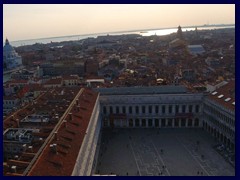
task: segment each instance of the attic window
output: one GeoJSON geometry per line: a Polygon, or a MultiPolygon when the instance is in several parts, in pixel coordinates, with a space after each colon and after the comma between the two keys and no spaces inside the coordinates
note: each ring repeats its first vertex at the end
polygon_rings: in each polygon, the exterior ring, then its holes
{"type": "Polygon", "coordinates": [[[212,95],[216,95],[218,92],[217,93],[216,91],[212,93],[212,95]]]}
{"type": "Polygon", "coordinates": [[[220,99],[225,96],[222,94],[217,97],[220,99]]]}
{"type": "Polygon", "coordinates": [[[226,98],[225,101],[226,102],[230,101],[232,99],[230,98],[226,98]]]}

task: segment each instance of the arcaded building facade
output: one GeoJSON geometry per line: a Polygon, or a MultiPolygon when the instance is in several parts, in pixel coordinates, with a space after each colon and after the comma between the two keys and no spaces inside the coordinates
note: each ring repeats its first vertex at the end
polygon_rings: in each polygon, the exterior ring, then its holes
{"type": "Polygon", "coordinates": [[[103,118],[103,127],[115,127],[138,128],[170,128],[193,127],[202,127],[203,109],[203,94],[199,93],[188,93],[185,87],[181,86],[164,86],[160,87],[136,87],[126,88],[124,87],[118,88],[98,89],[101,95],[100,97],[102,120],[103,118]]]}
{"type": "Polygon", "coordinates": [[[225,85],[214,91],[204,98],[203,120],[204,118],[203,125],[204,129],[210,133],[213,136],[220,142],[225,145],[229,148],[234,149],[235,145],[235,81],[230,81],[225,85]]]}

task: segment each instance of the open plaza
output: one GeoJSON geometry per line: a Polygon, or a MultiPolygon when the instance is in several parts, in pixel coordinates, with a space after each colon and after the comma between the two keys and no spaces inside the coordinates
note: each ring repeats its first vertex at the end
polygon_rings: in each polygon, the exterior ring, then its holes
{"type": "Polygon", "coordinates": [[[96,174],[109,174],[121,176],[235,176],[235,168],[228,162],[213,148],[217,143],[217,141],[205,131],[201,129],[179,128],[168,129],[166,128],[158,129],[146,128],[144,129],[103,129],[102,136],[101,145],[98,158],[98,164],[96,170],[96,174]]]}

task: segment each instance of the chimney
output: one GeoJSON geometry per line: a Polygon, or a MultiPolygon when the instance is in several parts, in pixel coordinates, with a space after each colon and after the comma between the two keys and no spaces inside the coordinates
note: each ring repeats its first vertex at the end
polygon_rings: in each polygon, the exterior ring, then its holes
{"type": "Polygon", "coordinates": [[[54,133],[55,140],[58,140],[58,132],[57,131],[55,132],[54,133]]]}
{"type": "Polygon", "coordinates": [[[71,122],[72,119],[72,113],[69,113],[69,118],[71,122]]]}
{"type": "Polygon", "coordinates": [[[16,173],[17,166],[11,166],[11,171],[12,173],[16,173]]]}
{"type": "Polygon", "coordinates": [[[20,126],[20,124],[19,119],[16,119],[17,127],[18,129],[20,126]]]}
{"type": "Polygon", "coordinates": [[[19,156],[17,155],[15,155],[14,158],[16,160],[18,160],[19,156]]]}
{"type": "Polygon", "coordinates": [[[27,147],[26,143],[25,145],[24,143],[22,146],[23,148],[24,153],[25,152],[27,147]]]}
{"type": "Polygon", "coordinates": [[[57,144],[50,144],[50,148],[53,153],[57,153],[57,144]]]}
{"type": "Polygon", "coordinates": [[[33,146],[28,146],[28,148],[29,152],[33,152],[33,146]]]}
{"type": "Polygon", "coordinates": [[[67,128],[67,120],[64,120],[63,123],[64,123],[64,127],[67,128]]]}

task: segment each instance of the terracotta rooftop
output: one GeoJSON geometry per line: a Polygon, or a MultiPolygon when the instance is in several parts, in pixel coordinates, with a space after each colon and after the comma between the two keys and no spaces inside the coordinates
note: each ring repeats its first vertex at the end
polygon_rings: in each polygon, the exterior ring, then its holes
{"type": "Polygon", "coordinates": [[[33,148],[32,152],[26,152],[22,153],[18,160],[20,162],[13,161],[11,159],[6,162],[6,166],[4,166],[4,175],[9,175],[13,176],[18,175],[70,175],[74,167],[76,158],[80,149],[84,137],[98,94],[88,89],[82,89],[79,97],[75,96],[80,92],[80,87],[57,88],[50,89],[38,97],[34,102],[30,103],[23,108],[15,112],[4,119],[4,131],[8,128],[28,128],[32,129],[37,128],[41,131],[34,133],[34,137],[38,137],[44,139],[40,142],[33,142],[33,148]],[[49,123],[42,123],[37,125],[33,122],[22,121],[26,116],[33,115],[41,115],[42,112],[47,113],[52,122],[49,123]],[[35,166],[31,166],[29,174],[24,174],[28,165],[37,153],[40,155],[37,159],[35,166]],[[58,153],[53,155],[48,145],[54,143],[58,144],[58,153]],[[12,165],[19,165],[19,162],[22,166],[17,168],[17,173],[10,173],[9,168],[12,165]],[[61,169],[61,174],[58,171],[58,162],[62,161],[65,162],[61,169]],[[60,138],[56,139],[52,138],[51,134],[57,131],[60,138]],[[77,97],[80,107],[77,107],[73,99],[77,97]],[[63,124],[62,120],[67,120],[66,124],[68,128],[65,128],[65,124],[63,124]],[[66,110],[69,111],[63,118],[61,118],[66,110]],[[70,118],[69,112],[72,112],[72,121],[70,118]],[[74,105],[68,109],[70,104],[74,105]],[[44,150],[39,151],[42,146],[44,150]],[[61,120],[56,119],[57,115],[61,120]],[[46,146],[42,145],[46,142],[46,146]],[[56,163],[53,159],[57,159],[56,163]],[[49,141],[45,141],[45,140],[50,139],[49,141]]]}
{"type": "Polygon", "coordinates": [[[57,135],[53,135],[50,141],[46,145],[35,164],[30,170],[28,174],[30,176],[67,176],[71,175],[79,152],[88,126],[89,121],[91,117],[93,109],[97,99],[98,93],[92,91],[88,89],[83,89],[82,94],[79,96],[78,101],[80,105],[80,108],[77,108],[76,104],[69,110],[73,115],[67,114],[63,119],[67,121],[65,122],[62,121],[60,125],[55,132],[57,132],[57,135]],[[53,152],[53,150],[49,146],[53,144],[57,144],[57,152],[53,152]],[[72,116],[72,119],[69,117],[72,116]]]}
{"type": "Polygon", "coordinates": [[[49,80],[44,84],[48,85],[57,84],[61,84],[62,82],[62,78],[57,78],[55,79],[51,79],[49,80]]]}
{"type": "Polygon", "coordinates": [[[79,76],[77,75],[66,75],[62,76],[62,79],[65,80],[75,80],[79,79],[79,76]]]}
{"type": "Polygon", "coordinates": [[[215,101],[216,102],[233,111],[235,110],[235,81],[231,80],[233,81],[230,81],[225,85],[217,89],[208,96],[210,99],[215,101]]]}
{"type": "Polygon", "coordinates": [[[22,79],[18,80],[12,80],[7,83],[11,84],[27,84],[28,82],[28,80],[25,80],[22,79]]]}

